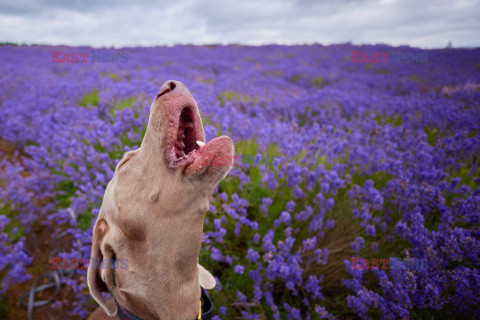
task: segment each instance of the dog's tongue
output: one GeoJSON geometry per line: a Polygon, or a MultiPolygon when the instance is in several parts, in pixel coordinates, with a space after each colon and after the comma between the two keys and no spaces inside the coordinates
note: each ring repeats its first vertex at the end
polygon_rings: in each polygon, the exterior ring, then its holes
{"type": "Polygon", "coordinates": [[[188,174],[194,174],[199,175],[204,174],[207,170],[216,171],[223,167],[233,165],[233,156],[234,151],[232,139],[223,135],[208,142],[197,150],[195,160],[186,168],[185,173],[188,174]]]}

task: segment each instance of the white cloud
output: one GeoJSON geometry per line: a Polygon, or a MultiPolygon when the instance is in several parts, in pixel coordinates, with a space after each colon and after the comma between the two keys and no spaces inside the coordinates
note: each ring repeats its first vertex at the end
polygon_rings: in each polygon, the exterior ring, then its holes
{"type": "Polygon", "coordinates": [[[369,0],[355,1],[261,0],[228,1],[224,0],[194,1],[161,1],[151,2],[139,1],[134,4],[125,0],[107,2],[90,0],[63,1],[59,0],[17,0],[0,4],[0,41],[73,45],[116,46],[155,45],[185,43],[203,44],[208,43],[240,43],[251,44],[274,43],[341,43],[350,41],[354,43],[386,43],[394,45],[407,44],[426,48],[443,47],[451,40],[455,46],[480,46],[480,0],[446,1],[423,1],[369,0]]]}

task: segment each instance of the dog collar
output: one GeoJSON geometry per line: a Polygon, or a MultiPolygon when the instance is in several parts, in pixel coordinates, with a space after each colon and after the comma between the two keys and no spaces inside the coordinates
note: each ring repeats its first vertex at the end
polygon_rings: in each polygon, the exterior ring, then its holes
{"type": "MultiPolygon", "coordinates": [[[[205,289],[201,287],[201,297],[199,303],[199,312],[197,318],[194,320],[212,320],[211,314],[212,310],[212,302],[205,289]]],[[[115,300],[117,305],[118,315],[121,320],[143,320],[123,307],[115,300]]]]}

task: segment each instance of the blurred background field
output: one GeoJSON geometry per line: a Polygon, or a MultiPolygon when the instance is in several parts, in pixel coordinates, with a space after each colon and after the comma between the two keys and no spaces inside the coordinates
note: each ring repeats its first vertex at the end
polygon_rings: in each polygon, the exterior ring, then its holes
{"type": "MultiPolygon", "coordinates": [[[[232,136],[238,157],[235,167],[215,192],[206,221],[200,262],[217,277],[218,287],[210,291],[217,319],[398,319],[447,319],[480,318],[480,233],[480,49],[443,49],[425,50],[407,46],[368,45],[360,46],[348,43],[336,45],[257,46],[224,45],[105,49],[59,46],[0,46],[0,309],[0,318],[23,319],[27,314],[17,301],[38,275],[51,269],[48,258],[53,246],[62,248],[56,255],[67,259],[90,257],[91,231],[106,186],[124,152],[139,147],[146,126],[150,105],[164,80],[181,80],[190,90],[201,110],[207,141],[221,134],[232,136]],[[427,56],[427,61],[402,60],[383,63],[352,63],[353,51],[365,53],[398,53],[427,56]],[[367,260],[395,258],[427,262],[422,268],[405,265],[401,268],[354,268],[351,263],[355,257],[367,260]],[[106,55],[125,59],[80,63],[52,63],[52,51],[106,55]],[[65,230],[68,234],[59,240],[55,237],[65,230]]],[[[83,319],[96,307],[88,292],[84,270],[77,270],[73,278],[65,278],[56,302],[36,310],[35,319],[63,319],[66,314],[83,319]]]]}

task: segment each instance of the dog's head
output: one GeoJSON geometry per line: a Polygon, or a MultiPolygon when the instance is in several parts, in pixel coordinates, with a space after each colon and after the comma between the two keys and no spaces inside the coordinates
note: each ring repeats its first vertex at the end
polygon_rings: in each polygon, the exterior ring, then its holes
{"type": "Polygon", "coordinates": [[[146,318],[158,316],[160,311],[150,306],[149,301],[159,304],[168,303],[158,296],[159,289],[176,291],[180,303],[182,296],[188,297],[187,289],[199,283],[205,287],[211,287],[215,284],[212,276],[197,263],[203,229],[204,216],[215,186],[224,178],[233,165],[233,143],[229,137],[221,136],[206,143],[202,122],[197,105],[187,88],[181,82],[167,80],[152,103],[148,125],[140,148],[134,151],[127,152],[116,168],[114,176],[107,186],[99,215],[93,231],[91,261],[87,275],[91,294],[109,315],[116,312],[107,309],[101,293],[110,291],[123,306],[141,305],[146,318]],[[107,263],[113,263],[114,267],[106,267],[107,263]],[[102,266],[98,265],[99,260],[103,261],[102,266]]]}

